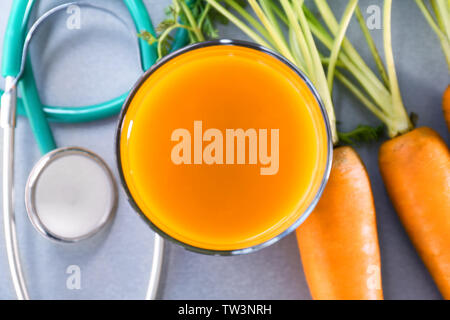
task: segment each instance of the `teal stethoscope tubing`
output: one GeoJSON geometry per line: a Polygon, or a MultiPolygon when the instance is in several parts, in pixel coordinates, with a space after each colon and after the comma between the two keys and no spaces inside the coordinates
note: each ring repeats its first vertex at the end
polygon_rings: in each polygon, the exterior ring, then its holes
{"type": "MultiPolygon", "coordinates": [[[[24,73],[18,86],[22,96],[18,101],[18,115],[28,115],[33,132],[37,138],[39,149],[44,154],[56,147],[47,120],[59,122],[68,122],[72,123],[92,121],[116,115],[120,110],[128,94],[126,93],[114,99],[98,104],[90,106],[76,107],[43,106],[40,101],[35,82],[31,64],[28,59],[24,73]]],[[[23,45],[27,30],[28,22],[31,11],[36,1],[32,0],[15,0],[13,4],[5,35],[2,66],[2,77],[10,76],[15,77],[20,69],[23,45]]],[[[153,26],[142,0],[123,0],[129,10],[137,30],[147,30],[156,35],[153,26]]],[[[139,42],[141,57],[141,64],[144,71],[150,68],[157,61],[156,45],[151,46],[141,38],[139,42]]],[[[187,35],[182,28],[176,34],[173,51],[187,44],[187,35]]],[[[4,92],[0,91],[0,95],[4,92]]]]}

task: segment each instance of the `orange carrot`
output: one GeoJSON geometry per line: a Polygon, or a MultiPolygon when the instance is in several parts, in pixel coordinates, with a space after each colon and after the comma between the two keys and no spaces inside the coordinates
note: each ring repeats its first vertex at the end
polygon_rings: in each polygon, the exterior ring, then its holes
{"type": "Polygon", "coordinates": [[[324,300],[332,300],[355,299],[359,300],[374,299],[382,299],[380,258],[376,222],[374,203],[369,178],[365,168],[359,157],[353,149],[349,147],[335,148],[330,179],[317,206],[310,216],[297,230],[297,237],[305,274],[313,299],[324,300]]]}
{"type": "Polygon", "coordinates": [[[443,109],[444,115],[447,125],[447,126],[450,131],[450,86],[448,86],[443,96],[443,109]]]}
{"type": "Polygon", "coordinates": [[[411,239],[434,279],[444,298],[450,299],[450,153],[445,143],[436,132],[429,128],[423,127],[388,141],[383,144],[380,150],[379,159],[380,168],[384,182],[397,212],[411,239]]]}

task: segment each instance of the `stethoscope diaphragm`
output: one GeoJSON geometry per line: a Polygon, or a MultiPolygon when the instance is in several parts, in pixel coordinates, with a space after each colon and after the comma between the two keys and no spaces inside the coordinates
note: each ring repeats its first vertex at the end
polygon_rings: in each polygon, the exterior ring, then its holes
{"type": "Polygon", "coordinates": [[[103,160],[96,154],[83,148],[75,147],[64,147],[52,151],[43,156],[34,166],[29,176],[25,189],[25,202],[28,215],[36,230],[45,237],[62,242],[76,242],[91,237],[111,221],[116,211],[118,199],[117,187],[111,171],[103,160]]]}

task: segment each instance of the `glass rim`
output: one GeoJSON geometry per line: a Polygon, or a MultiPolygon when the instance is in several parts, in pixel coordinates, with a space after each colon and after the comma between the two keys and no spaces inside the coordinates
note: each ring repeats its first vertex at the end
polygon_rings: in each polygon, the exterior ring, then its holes
{"type": "Polygon", "coordinates": [[[191,44],[169,54],[158,61],[139,78],[132,88],[127,97],[118,118],[116,129],[115,146],[116,163],[119,174],[121,186],[125,192],[131,206],[145,222],[149,225],[151,229],[162,237],[175,243],[190,251],[210,255],[230,256],[246,254],[260,250],[277,242],[291,233],[301,225],[308,217],[314,209],[321,197],[330,175],[332,163],[333,148],[331,128],[328,116],[324,105],[317,90],[309,78],[290,61],[278,53],[263,46],[251,42],[240,40],[220,39],[191,44]],[[216,250],[197,247],[181,241],[175,238],[163,231],[150,220],[139,207],[131,194],[124,176],[122,165],[120,149],[120,141],[125,117],[132,101],[137,92],[149,77],[157,70],[168,62],[177,57],[188,52],[198,49],[213,46],[223,46],[238,46],[253,49],[267,54],[275,58],[285,64],[303,80],[314,97],[320,109],[323,120],[325,123],[327,147],[327,156],[326,165],[320,185],[312,200],[304,211],[300,214],[299,218],[283,231],[274,237],[259,244],[244,248],[231,250],[216,250]]]}

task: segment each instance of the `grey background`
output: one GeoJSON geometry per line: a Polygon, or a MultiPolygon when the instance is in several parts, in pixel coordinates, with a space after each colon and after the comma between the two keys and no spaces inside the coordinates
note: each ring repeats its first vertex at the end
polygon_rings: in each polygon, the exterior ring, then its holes
{"type": "MultiPolygon", "coordinates": [[[[18,234],[31,297],[37,299],[140,299],[144,297],[151,261],[153,233],[124,200],[122,190],[117,216],[108,230],[90,240],[74,245],[54,244],[39,236],[28,221],[23,202],[23,187],[30,169],[40,156],[26,119],[20,117],[17,128],[16,185],[18,234]],[[82,290],[66,290],[66,268],[70,265],[80,265],[82,276],[82,290]]],[[[137,79],[141,71],[136,58],[135,42],[119,23],[105,15],[88,9],[82,9],[82,30],[68,30],[65,25],[66,13],[62,14],[40,31],[31,48],[33,63],[42,102],[51,105],[79,106],[96,103],[112,98],[127,91],[137,79]]],[[[173,244],[168,244],[160,295],[161,299],[310,299],[302,268],[294,234],[273,245],[251,255],[232,257],[212,257],[189,252],[173,244]]],[[[432,126],[449,142],[449,136],[441,112],[441,97],[449,81],[447,68],[439,43],[412,0],[394,1],[393,40],[400,86],[407,109],[420,115],[419,126],[432,126]]],[[[437,299],[441,298],[430,276],[411,244],[395,213],[382,185],[377,163],[378,144],[357,148],[369,171],[376,205],[381,253],[384,294],[387,299],[437,299]]],[[[58,146],[78,145],[91,149],[101,155],[117,175],[113,150],[113,141],[116,119],[112,118],[93,123],[79,124],[51,124],[58,146]]],[[[341,129],[348,130],[359,124],[378,124],[376,120],[365,112],[354,98],[338,86],[334,97],[338,119],[342,120],[341,129]]],[[[0,299],[14,299],[15,295],[10,281],[2,232],[0,230],[0,299]]],[[[168,0],[144,0],[155,24],[161,21],[168,0]]],[[[1,0],[0,5],[0,43],[1,47],[12,0],[1,0]]],[[[354,20],[349,31],[349,37],[366,58],[370,56],[354,20]]],[[[111,8],[126,19],[131,20],[121,0],[94,1],[111,8]]],[[[231,26],[220,28],[222,37],[246,39],[240,31],[231,26]]],[[[51,7],[65,1],[45,1],[41,0],[35,13],[40,14],[51,7]]],[[[342,1],[330,1],[340,17],[346,2],[342,1]]],[[[381,0],[362,0],[361,5],[364,12],[369,4],[382,5],[381,0]]],[[[382,30],[375,30],[371,33],[380,45],[382,30]]],[[[1,78],[0,87],[5,87],[1,78]]]]}

